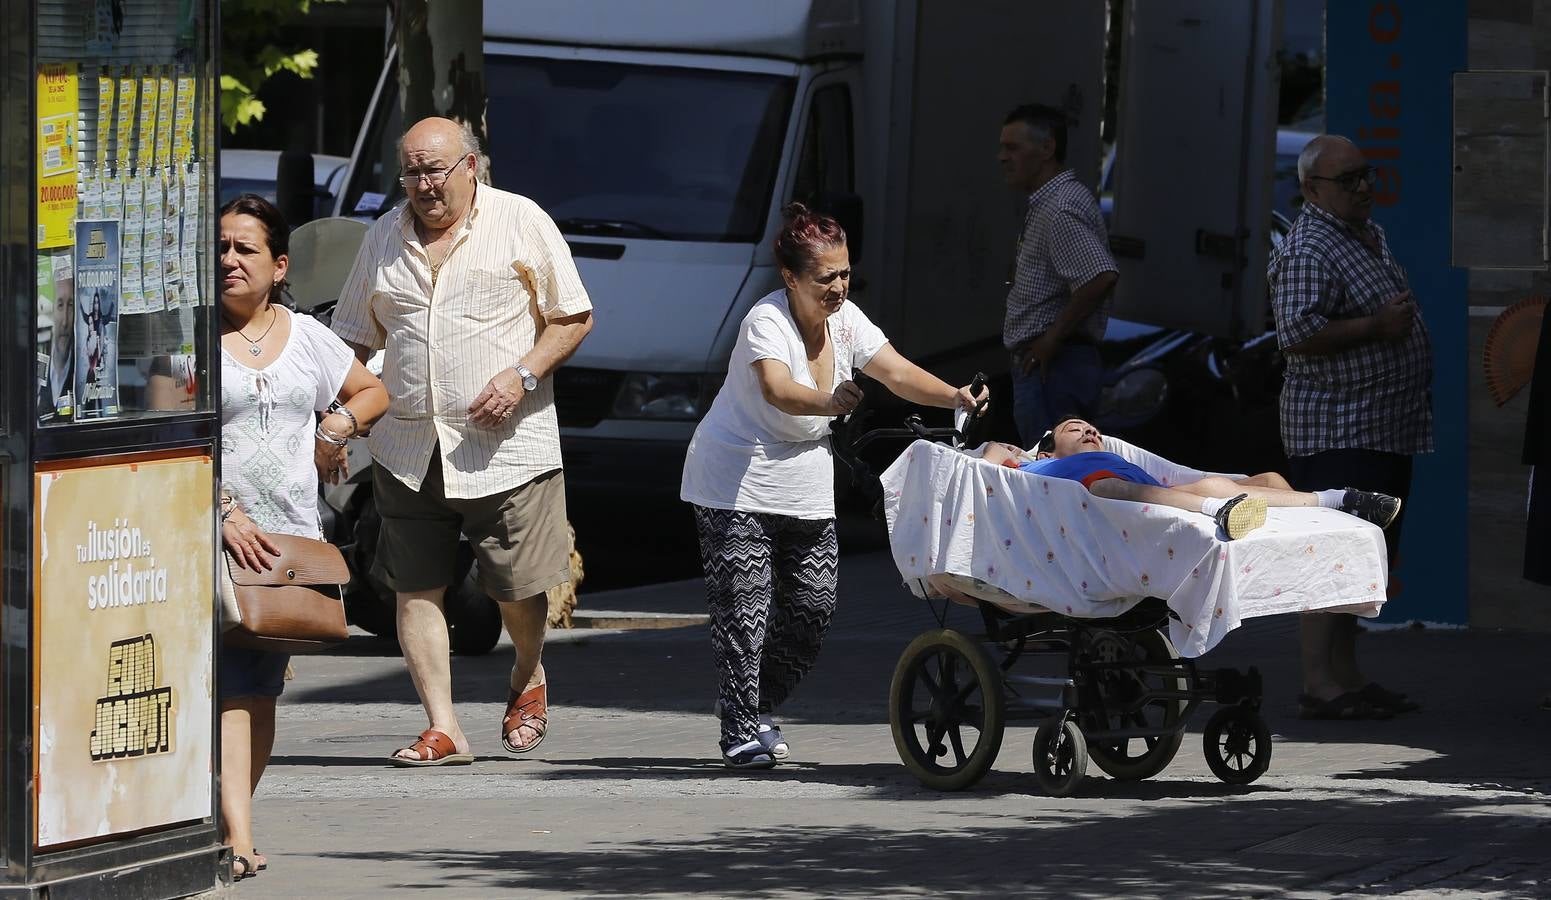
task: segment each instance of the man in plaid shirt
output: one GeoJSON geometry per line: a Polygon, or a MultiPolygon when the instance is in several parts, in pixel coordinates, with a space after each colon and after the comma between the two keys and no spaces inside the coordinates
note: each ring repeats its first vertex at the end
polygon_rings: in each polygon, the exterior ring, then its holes
{"type": "MultiPolygon", "coordinates": [[[[1300,216],[1270,260],[1268,274],[1279,344],[1286,357],[1286,376],[1281,401],[1281,430],[1293,488],[1304,491],[1353,487],[1403,498],[1409,493],[1413,455],[1433,450],[1431,399],[1432,357],[1429,334],[1410,292],[1404,271],[1389,251],[1382,228],[1370,220],[1377,174],[1356,146],[1344,137],[1325,135],[1313,139],[1299,156],[1298,169],[1305,205],[1300,216]]],[[[1343,614],[1305,614],[1301,624],[1303,684],[1300,713],[1307,718],[1384,718],[1419,707],[1404,697],[1363,678],[1356,661],[1356,617],[1343,614]]],[[[1398,513],[1385,534],[1391,566],[1395,564],[1401,525],[1398,513]]]]}
{"type": "Polygon", "coordinates": [[[1007,114],[1000,138],[999,162],[1008,185],[1030,194],[1007,298],[1003,340],[1012,357],[1014,416],[1024,446],[1033,446],[1061,415],[1091,416],[1095,414],[1104,375],[1098,349],[1108,319],[1104,306],[1118,278],[1098,205],[1092,194],[1065,165],[1067,126],[1065,113],[1052,107],[1031,104],[1018,107],[1007,114]]]}

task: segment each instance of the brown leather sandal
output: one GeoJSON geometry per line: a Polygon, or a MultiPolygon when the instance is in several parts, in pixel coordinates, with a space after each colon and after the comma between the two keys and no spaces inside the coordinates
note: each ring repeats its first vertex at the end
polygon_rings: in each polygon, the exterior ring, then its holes
{"type": "Polygon", "coordinates": [[[506,710],[502,724],[501,740],[504,748],[510,753],[527,753],[536,748],[547,735],[547,683],[529,689],[519,695],[514,689],[510,691],[506,710]],[[530,742],[519,745],[511,742],[508,735],[525,726],[537,734],[530,742]]]}
{"type": "Polygon", "coordinates": [[[457,753],[453,739],[441,731],[428,729],[420,734],[419,739],[407,748],[416,754],[417,758],[412,759],[394,755],[389,758],[394,765],[408,767],[424,767],[450,765],[465,765],[473,763],[476,757],[471,753],[457,753]]]}

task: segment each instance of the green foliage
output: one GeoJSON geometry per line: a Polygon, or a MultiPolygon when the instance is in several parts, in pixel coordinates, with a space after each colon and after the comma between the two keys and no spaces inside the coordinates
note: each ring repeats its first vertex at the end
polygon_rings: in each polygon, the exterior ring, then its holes
{"type": "Polygon", "coordinates": [[[284,28],[298,22],[310,12],[313,3],[336,3],[344,0],[222,0],[221,112],[223,124],[230,132],[264,117],[266,107],[256,94],[266,80],[278,72],[285,71],[302,78],[311,78],[320,61],[316,50],[284,47],[284,28]]]}

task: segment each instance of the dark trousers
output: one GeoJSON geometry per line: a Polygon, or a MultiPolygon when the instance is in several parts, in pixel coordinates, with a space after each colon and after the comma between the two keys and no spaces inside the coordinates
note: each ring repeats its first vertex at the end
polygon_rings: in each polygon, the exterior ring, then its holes
{"type": "MultiPolygon", "coordinates": [[[[1305,491],[1348,488],[1384,493],[1407,501],[1412,480],[1413,456],[1363,449],[1335,449],[1304,456],[1290,457],[1288,479],[1294,490],[1305,491]]],[[[1401,531],[1408,506],[1403,502],[1400,514],[1384,534],[1389,562],[1392,568],[1397,562],[1401,531]]]]}
{"type": "Polygon", "coordinates": [[[722,745],[724,750],[756,739],[759,714],[768,714],[785,701],[815,662],[836,607],[838,554],[835,519],[809,520],[780,515],[707,508],[692,506],[696,520],[708,598],[713,653],[718,673],[722,745]]]}

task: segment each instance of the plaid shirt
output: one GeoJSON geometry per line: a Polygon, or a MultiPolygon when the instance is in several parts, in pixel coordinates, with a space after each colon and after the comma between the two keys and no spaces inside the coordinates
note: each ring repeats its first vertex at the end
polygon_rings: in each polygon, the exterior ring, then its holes
{"type": "MultiPolygon", "coordinates": [[[[1013,278],[1007,298],[1003,341],[1010,350],[1048,330],[1056,321],[1073,291],[1102,273],[1118,271],[1109,250],[1105,226],[1093,194],[1067,168],[1030,195],[1022,231],[1019,238],[1013,278]]],[[[1077,332],[1101,341],[1108,319],[1108,298],[1079,327],[1077,332]]]]}
{"type": "MultiPolygon", "coordinates": [[[[1285,381],[1280,403],[1282,440],[1288,456],[1304,456],[1331,449],[1365,449],[1409,455],[1433,450],[1431,395],[1432,366],[1430,336],[1419,314],[1407,339],[1397,343],[1372,341],[1329,354],[1287,353],[1285,381]]],[[[1320,332],[1331,321],[1373,316],[1392,296],[1408,289],[1406,274],[1390,253],[1382,227],[1369,222],[1369,235],[1378,250],[1366,247],[1352,226],[1313,204],[1308,204],[1270,260],[1268,274],[1279,345],[1285,350],[1320,332]]]]}

